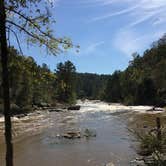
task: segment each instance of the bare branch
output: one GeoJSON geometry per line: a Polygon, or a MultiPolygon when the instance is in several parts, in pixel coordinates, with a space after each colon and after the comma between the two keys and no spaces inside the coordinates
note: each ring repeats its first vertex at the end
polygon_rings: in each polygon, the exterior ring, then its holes
{"type": "Polygon", "coordinates": [[[39,37],[35,35],[26,30],[25,28],[9,20],[7,20],[5,21],[13,25],[26,33],[30,36],[39,40],[41,39],[37,38],[39,37]]]}
{"type": "Polygon", "coordinates": [[[10,32],[8,28],[7,33],[7,39],[9,47],[10,47],[10,39],[9,41],[10,37],[10,32]]]}
{"type": "Polygon", "coordinates": [[[18,37],[15,31],[10,28],[11,27],[6,27],[7,29],[13,33],[16,39],[19,49],[21,54],[23,55],[23,51],[22,51],[20,42],[18,37]]]}

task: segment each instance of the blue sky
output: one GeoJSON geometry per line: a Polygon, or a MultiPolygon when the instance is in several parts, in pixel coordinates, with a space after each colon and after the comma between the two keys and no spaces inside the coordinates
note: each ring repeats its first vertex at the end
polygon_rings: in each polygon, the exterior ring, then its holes
{"type": "Polygon", "coordinates": [[[23,41],[23,49],[25,54],[34,57],[39,64],[46,63],[52,70],[56,68],[56,64],[62,61],[71,60],[76,66],[78,72],[86,72],[110,74],[116,70],[123,70],[127,67],[128,63],[132,58],[131,54],[134,52],[142,53],[146,49],[150,47],[151,43],[161,37],[166,31],[166,0],[49,0],[54,2],[54,7],[52,12],[57,22],[56,26],[51,28],[55,31],[55,35],[62,36],[67,36],[71,38],[74,43],[80,45],[80,53],[77,53],[73,50],[69,50],[68,52],[56,57],[52,56],[46,54],[43,49],[37,47],[27,48],[23,41]]]}

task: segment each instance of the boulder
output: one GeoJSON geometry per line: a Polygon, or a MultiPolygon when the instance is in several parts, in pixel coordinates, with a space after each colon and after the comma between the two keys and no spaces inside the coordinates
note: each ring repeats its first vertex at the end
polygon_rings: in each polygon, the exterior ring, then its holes
{"type": "Polygon", "coordinates": [[[50,109],[47,111],[52,112],[63,112],[63,110],[61,109],[50,109]]]}
{"type": "Polygon", "coordinates": [[[72,106],[68,107],[68,110],[80,110],[81,106],[79,105],[74,105],[76,106],[72,106]]]}
{"type": "Polygon", "coordinates": [[[155,111],[153,112],[157,111],[155,112],[162,112],[166,110],[164,108],[154,107],[150,108],[152,109],[147,110],[147,112],[155,111]]]}
{"type": "Polygon", "coordinates": [[[23,117],[27,116],[27,114],[19,114],[15,116],[20,119],[21,118],[25,118],[23,117]]]}

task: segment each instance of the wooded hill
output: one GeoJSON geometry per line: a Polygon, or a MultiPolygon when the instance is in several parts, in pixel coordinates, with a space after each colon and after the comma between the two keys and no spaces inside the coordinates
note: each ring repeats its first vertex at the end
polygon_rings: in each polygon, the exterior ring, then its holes
{"type": "Polygon", "coordinates": [[[130,105],[149,105],[166,106],[166,36],[165,34],[162,38],[152,44],[151,48],[146,50],[142,56],[136,53],[133,54],[133,59],[134,60],[130,61],[129,65],[126,70],[122,72],[120,71],[115,71],[112,75],[107,83],[106,90],[105,88],[103,99],[110,102],[119,102],[124,103],[130,105]]]}

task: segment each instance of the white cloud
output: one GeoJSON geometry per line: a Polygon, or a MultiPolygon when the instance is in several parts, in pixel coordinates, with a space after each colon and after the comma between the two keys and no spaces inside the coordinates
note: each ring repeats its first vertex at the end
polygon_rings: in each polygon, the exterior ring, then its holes
{"type": "Polygon", "coordinates": [[[144,49],[148,46],[150,42],[154,41],[161,37],[164,33],[164,31],[156,32],[152,34],[152,33],[142,35],[130,30],[124,30],[126,31],[122,31],[115,35],[115,37],[113,41],[113,46],[117,49],[119,50],[128,57],[131,58],[132,53],[137,51],[138,52],[144,49]]]}

